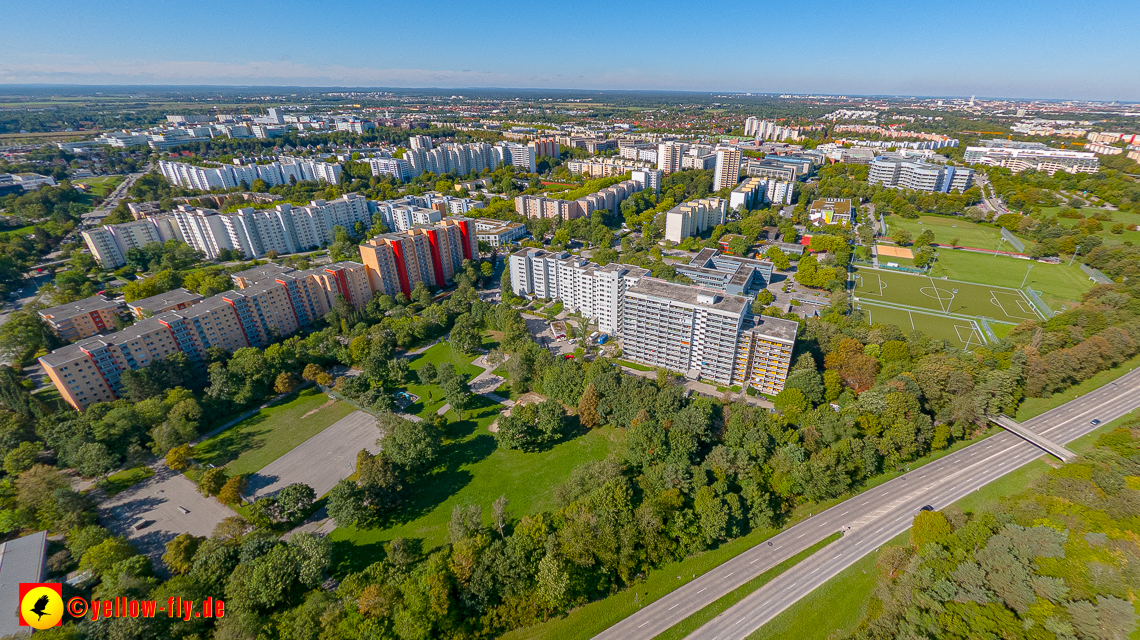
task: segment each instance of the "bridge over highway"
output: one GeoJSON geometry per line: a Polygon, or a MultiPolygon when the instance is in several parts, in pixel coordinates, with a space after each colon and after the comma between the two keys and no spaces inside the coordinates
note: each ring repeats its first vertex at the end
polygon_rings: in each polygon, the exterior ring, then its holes
{"type": "Polygon", "coordinates": [[[1014,434],[1037,446],[1046,452],[1066,462],[1076,457],[1076,454],[1063,446],[1002,414],[988,419],[1014,434]]]}

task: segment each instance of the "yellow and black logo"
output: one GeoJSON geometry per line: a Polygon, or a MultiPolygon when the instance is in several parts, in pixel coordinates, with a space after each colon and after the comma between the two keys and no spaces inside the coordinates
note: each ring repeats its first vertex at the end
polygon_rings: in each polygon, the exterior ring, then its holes
{"type": "Polygon", "coordinates": [[[38,630],[61,625],[63,613],[62,585],[57,583],[20,583],[19,588],[20,605],[19,610],[19,626],[30,626],[38,630]]]}

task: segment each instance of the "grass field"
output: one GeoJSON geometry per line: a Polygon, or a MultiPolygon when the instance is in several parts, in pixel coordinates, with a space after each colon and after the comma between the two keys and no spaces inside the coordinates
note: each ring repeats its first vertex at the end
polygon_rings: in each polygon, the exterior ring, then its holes
{"type": "Polygon", "coordinates": [[[452,421],[446,426],[441,464],[429,475],[409,488],[407,499],[395,522],[384,528],[360,530],[352,527],[337,528],[331,535],[336,551],[337,574],[360,570],[378,558],[380,545],[398,537],[420,542],[424,552],[446,542],[446,529],[453,508],[457,505],[477,504],[483,508],[484,520],[489,523],[492,501],[505,494],[515,518],[552,509],[554,505],[554,489],[567,480],[573,468],[587,461],[604,459],[624,446],[624,430],[607,427],[592,430],[575,438],[565,440],[544,451],[536,452],[498,450],[493,436],[487,428],[503,407],[481,396],[474,396],[474,409],[467,411],[469,419],[452,421]]]}
{"type": "Polygon", "coordinates": [[[944,280],[892,271],[878,270],[863,267],[858,269],[855,276],[855,297],[871,302],[883,302],[909,306],[929,311],[969,316],[984,316],[1002,322],[1017,324],[1026,320],[1037,320],[1041,318],[1025,294],[1018,290],[997,286],[944,280]]]}
{"type": "Polygon", "coordinates": [[[976,322],[942,315],[876,305],[866,302],[860,302],[860,308],[866,312],[869,324],[894,324],[905,332],[920,330],[936,338],[946,340],[962,349],[970,349],[985,344],[983,335],[976,322]]]}
{"type": "Polygon", "coordinates": [[[112,474],[98,484],[105,492],[108,497],[113,496],[142,481],[154,475],[154,471],[148,467],[143,466],[125,470],[112,474]]]}
{"type": "MultiPolygon", "coordinates": [[[[914,238],[927,229],[934,233],[934,242],[941,245],[949,245],[951,240],[957,238],[958,245],[982,249],[994,250],[998,248],[1001,237],[999,229],[971,222],[965,218],[934,216],[921,216],[916,219],[906,219],[899,216],[889,216],[886,220],[890,233],[899,228],[908,230],[914,238]]],[[[1002,250],[1014,250],[1007,242],[1002,245],[1002,250]]],[[[1033,242],[1023,239],[1028,248],[1033,242]]]]}
{"type": "Polygon", "coordinates": [[[331,402],[325,394],[314,388],[309,388],[284,399],[229,429],[202,442],[193,448],[193,457],[201,465],[225,466],[230,475],[252,473],[259,470],[350,413],[355,409],[350,404],[337,401],[331,402]]]}
{"type": "MultiPolygon", "coordinates": [[[[482,372],[482,368],[473,364],[476,356],[467,355],[454,348],[448,343],[441,342],[434,345],[421,354],[409,356],[409,368],[413,373],[408,377],[413,382],[405,386],[409,392],[419,396],[420,400],[406,408],[406,413],[425,418],[434,414],[447,403],[440,388],[434,385],[422,385],[415,383],[415,372],[426,364],[430,363],[437,367],[442,364],[449,363],[455,368],[456,372],[466,375],[469,381],[482,372]]],[[[490,338],[484,338],[484,349],[496,343],[490,338]]],[[[452,413],[455,418],[460,418],[452,413]]]]}
{"type": "Polygon", "coordinates": [[[1094,285],[1075,262],[1071,267],[1066,261],[1060,264],[1054,264],[1024,260],[1005,256],[990,255],[957,250],[941,249],[929,274],[936,279],[945,276],[953,280],[1017,289],[1024,280],[1027,286],[1041,292],[1041,296],[1054,311],[1059,311],[1064,306],[1079,302],[1081,295],[1094,285]]]}

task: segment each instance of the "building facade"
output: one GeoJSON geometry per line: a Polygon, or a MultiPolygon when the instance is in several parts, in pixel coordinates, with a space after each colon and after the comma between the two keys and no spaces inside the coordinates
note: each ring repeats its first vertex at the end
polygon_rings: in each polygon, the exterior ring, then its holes
{"type": "Polygon", "coordinates": [[[741,149],[734,147],[721,147],[716,150],[716,162],[713,183],[713,191],[719,191],[726,188],[733,187],[739,182],[741,164],[743,153],[741,149]]]}
{"type": "Polygon", "coordinates": [[[968,168],[914,161],[902,157],[892,156],[879,156],[869,164],[868,182],[872,184],[880,184],[886,187],[901,188],[923,191],[948,193],[952,191],[963,192],[972,185],[973,171],[968,168]]]}
{"type": "Polygon", "coordinates": [[[184,353],[192,363],[203,363],[208,349],[218,347],[231,351],[248,346],[264,347],[275,338],[292,333],[332,309],[339,294],[357,309],[362,309],[372,297],[368,274],[364,265],[354,262],[342,262],[320,268],[299,272],[283,267],[274,270],[253,270],[236,274],[234,280],[247,286],[200,300],[194,300],[194,294],[172,294],[152,305],[144,301],[137,301],[137,306],[159,306],[158,312],[122,330],[98,337],[80,336],[77,340],[38,359],[64,400],[80,411],[91,403],[115,400],[120,392],[122,372],[142,368],[173,353],[184,353]]]}
{"type": "Polygon", "coordinates": [[[39,311],[38,315],[45,321],[56,336],[65,341],[72,341],[110,332],[115,329],[115,318],[123,312],[123,302],[97,295],[82,300],[39,311]]]}
{"type": "Polygon", "coordinates": [[[697,235],[708,229],[724,223],[727,210],[728,201],[720,198],[704,198],[682,203],[666,213],[666,220],[665,239],[670,242],[679,243],[686,238],[697,235]]]}
{"type": "Polygon", "coordinates": [[[1012,172],[1016,173],[1029,169],[1045,172],[1052,176],[1056,171],[1065,171],[1071,173],[1096,173],[1099,169],[1099,160],[1095,153],[1046,148],[1031,148],[984,146],[982,147],[967,147],[964,156],[964,161],[968,164],[979,164],[1009,168],[1012,172]]]}

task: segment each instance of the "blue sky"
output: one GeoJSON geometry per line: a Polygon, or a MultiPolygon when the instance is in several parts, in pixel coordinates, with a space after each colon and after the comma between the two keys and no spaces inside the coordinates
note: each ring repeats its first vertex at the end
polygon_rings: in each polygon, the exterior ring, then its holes
{"type": "Polygon", "coordinates": [[[8,3],[0,46],[0,83],[284,85],[304,86],[505,87],[946,95],[1140,100],[1140,61],[1134,28],[1140,24],[1140,1],[1056,2],[1051,0],[931,2],[927,0],[798,2],[740,1],[622,3],[587,0],[553,3],[472,0],[427,3],[288,0],[253,3],[212,0],[91,2],[83,0],[8,3]]]}

